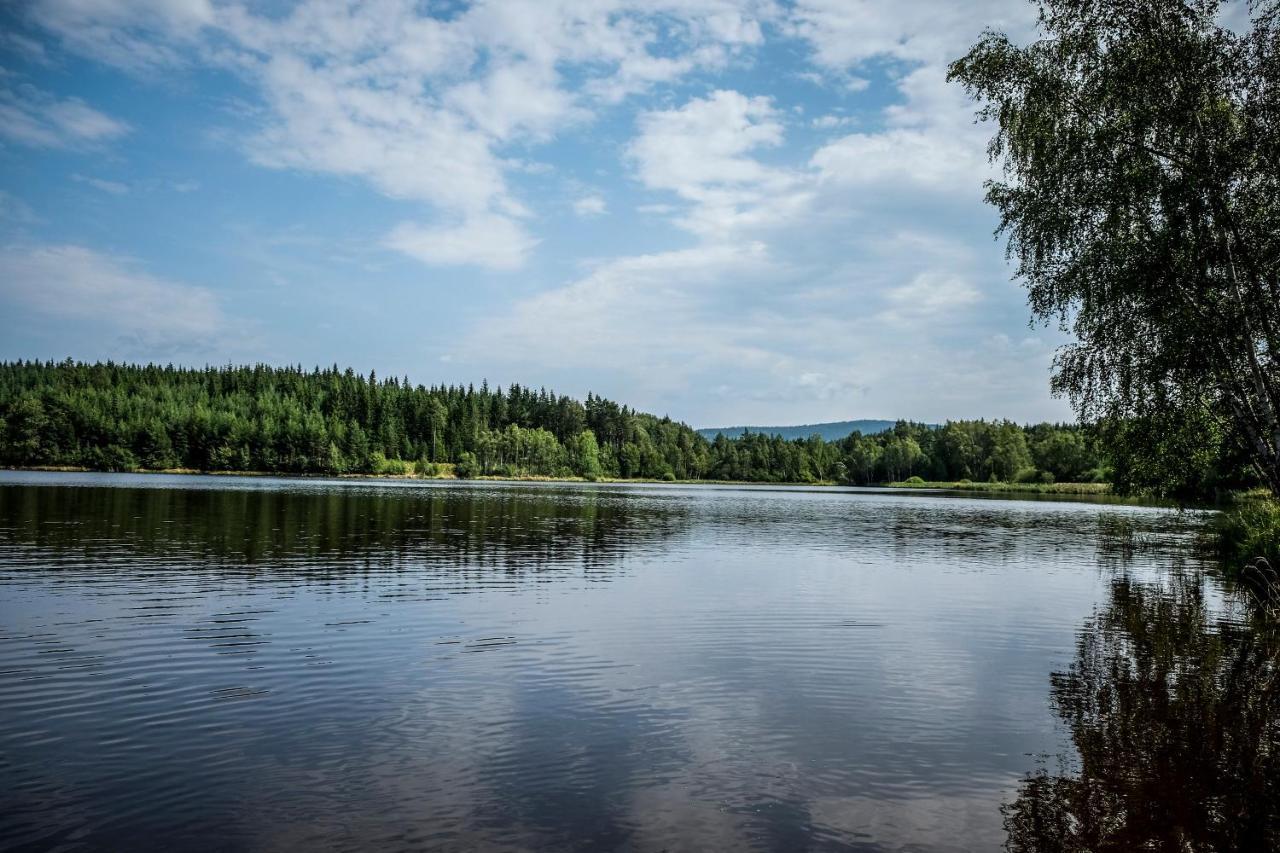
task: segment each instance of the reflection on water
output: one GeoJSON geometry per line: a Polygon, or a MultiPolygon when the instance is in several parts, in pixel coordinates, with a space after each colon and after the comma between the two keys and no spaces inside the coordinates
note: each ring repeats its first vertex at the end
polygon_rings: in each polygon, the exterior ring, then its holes
{"type": "Polygon", "coordinates": [[[1072,666],[1052,677],[1053,707],[1067,728],[1076,751],[1067,771],[1055,776],[1045,770],[1029,777],[1005,811],[1010,850],[1019,851],[1265,851],[1280,847],[1280,691],[1277,687],[1278,639],[1274,629],[1255,629],[1216,612],[1207,602],[1203,577],[1178,573],[1163,583],[1141,583],[1122,575],[1111,582],[1104,606],[1083,625],[1072,666]]]}
{"type": "MultiPolygon", "coordinates": [[[[199,570],[211,567],[295,567],[325,571],[338,567],[348,569],[358,557],[391,568],[428,553],[448,554],[453,561],[470,566],[528,571],[561,564],[606,565],[622,548],[639,549],[677,529],[682,514],[676,506],[660,515],[634,515],[604,495],[582,491],[569,500],[546,489],[492,489],[485,491],[434,489],[323,488],[302,481],[289,491],[255,488],[253,483],[234,484],[240,488],[165,489],[74,488],[35,486],[1,492],[7,523],[1,535],[42,561],[53,555],[71,567],[102,563],[104,552],[163,558],[161,565],[199,570]]],[[[138,476],[141,485],[152,478],[138,476]]]]}
{"type": "MultiPolygon", "coordinates": [[[[1018,849],[1090,849],[1090,842],[1043,834],[1041,823],[1075,827],[1077,800],[1094,809],[1125,793],[1119,781],[1095,793],[1095,771],[1026,777],[1034,755],[1073,755],[1094,726],[1123,738],[1134,761],[1174,761],[1140,752],[1145,731],[1118,733],[1095,694],[1156,720],[1135,689],[1108,687],[1111,653],[1143,647],[1153,673],[1204,672],[1162,706],[1168,718],[1218,733],[1201,760],[1245,749],[1242,727],[1263,724],[1267,693],[1241,688],[1243,707],[1207,694],[1229,671],[1262,674],[1271,660],[1217,587],[1193,574],[1192,546],[1202,518],[1140,507],[916,496],[857,491],[669,487],[440,485],[0,473],[0,848],[94,850],[713,849],[911,851],[1018,849]],[[1054,701],[1085,696],[1084,724],[1063,726],[1047,702],[1048,673],[1069,669],[1073,655],[1103,667],[1077,687],[1054,681],[1054,701]],[[1153,592],[1180,575],[1191,579],[1178,595],[1153,592]]],[[[1188,805],[1198,791],[1223,792],[1219,813],[1241,815],[1247,787],[1174,764],[1161,779],[1183,778],[1188,805]]],[[[1157,683],[1139,667],[1133,684],[1157,683]]]]}

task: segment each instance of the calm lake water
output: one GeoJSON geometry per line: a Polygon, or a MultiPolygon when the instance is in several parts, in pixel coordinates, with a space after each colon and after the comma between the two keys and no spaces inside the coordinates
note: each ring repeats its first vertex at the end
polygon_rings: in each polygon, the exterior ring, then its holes
{"type": "Polygon", "coordinates": [[[43,850],[717,849],[907,851],[1050,849],[1065,832],[1173,832],[1213,850],[1272,837],[1276,796],[1273,643],[1247,625],[1248,609],[1200,568],[1194,545],[1205,516],[1144,507],[840,490],[592,485],[434,484],[3,472],[0,476],[0,848],[43,850]]]}

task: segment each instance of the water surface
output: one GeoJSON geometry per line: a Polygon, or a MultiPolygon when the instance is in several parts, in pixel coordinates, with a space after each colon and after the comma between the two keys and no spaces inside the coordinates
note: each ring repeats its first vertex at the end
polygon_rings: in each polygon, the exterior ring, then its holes
{"type": "MultiPolygon", "coordinates": [[[[536,849],[931,851],[1064,848],[1044,821],[1115,827],[1115,811],[1173,785],[1169,808],[1207,798],[1225,808],[1261,812],[1257,833],[1275,828],[1252,792],[1277,778],[1259,755],[1226,755],[1229,725],[1271,725],[1269,692],[1253,710],[1221,692],[1224,666],[1250,691],[1273,674],[1269,647],[1259,647],[1243,606],[1200,570],[1193,547],[1203,516],[1145,507],[817,489],[286,480],[0,473],[0,847],[37,850],[536,849]],[[1178,728],[1222,735],[1193,756],[1171,751],[1153,765],[1143,738],[1178,728]],[[1169,682],[1201,687],[1170,705],[1169,682]]],[[[1226,836],[1208,813],[1196,831],[1226,836]]]]}

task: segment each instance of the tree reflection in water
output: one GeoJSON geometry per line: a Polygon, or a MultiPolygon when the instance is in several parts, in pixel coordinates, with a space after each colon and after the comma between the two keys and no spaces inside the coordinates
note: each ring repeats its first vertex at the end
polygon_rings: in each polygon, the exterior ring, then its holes
{"type": "Polygon", "coordinates": [[[1025,778],[1014,801],[1003,808],[1009,851],[1264,851],[1280,849],[1280,692],[1277,688],[1278,633],[1249,619],[1233,619],[1207,602],[1203,574],[1177,572],[1168,584],[1151,585],[1120,576],[1112,581],[1106,605],[1083,625],[1072,667],[1051,677],[1051,700],[1078,752],[1078,762],[1058,776],[1042,770],[1025,778]]]}

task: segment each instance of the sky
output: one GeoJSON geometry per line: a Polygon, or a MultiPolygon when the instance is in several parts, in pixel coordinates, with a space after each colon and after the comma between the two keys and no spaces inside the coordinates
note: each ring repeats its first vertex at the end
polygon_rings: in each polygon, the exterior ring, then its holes
{"type": "Polygon", "coordinates": [[[588,391],[699,426],[808,423],[856,418],[1070,420],[1070,406],[1048,393],[1052,352],[1066,340],[1058,329],[1034,326],[983,196],[990,128],[973,123],[974,106],[944,71],[988,27],[1024,41],[1035,37],[1035,8],[1022,0],[744,0],[508,0],[504,2],[221,2],[217,0],[35,0],[0,6],[0,358],[333,365],[426,383],[517,383],[583,397],[588,391]]]}

